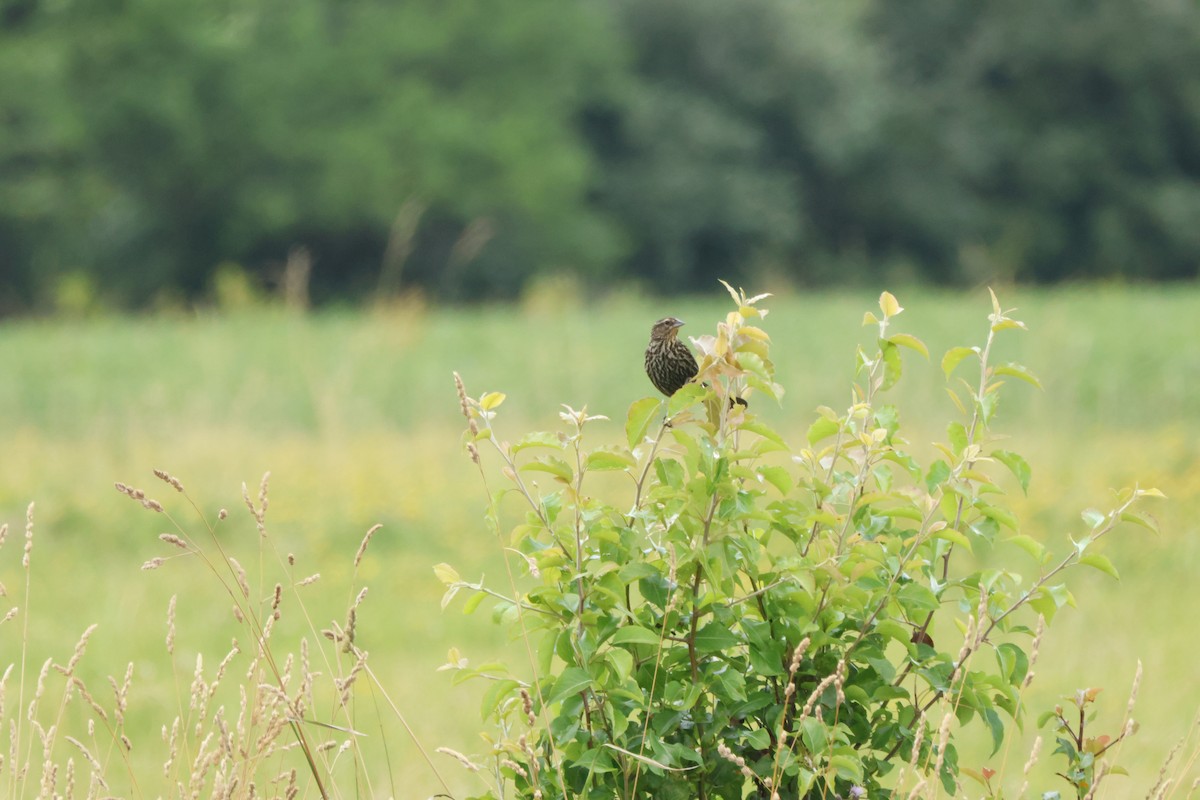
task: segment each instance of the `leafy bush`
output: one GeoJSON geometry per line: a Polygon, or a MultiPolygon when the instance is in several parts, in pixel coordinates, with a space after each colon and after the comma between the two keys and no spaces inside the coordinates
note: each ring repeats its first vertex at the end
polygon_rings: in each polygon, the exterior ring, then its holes
{"type": "Polygon", "coordinates": [[[889,292],[863,321],[878,334],[856,353],[857,377],[845,412],[822,406],[801,444],[790,443],[758,417],[759,404],[779,399],[761,301],[729,288],[735,307],[711,334],[694,340],[702,353],[699,378],[666,401],[646,397],[630,405],[621,446],[593,444],[593,433],[607,418],[567,407],[559,432],[534,432],[509,444],[494,427],[504,394],[492,391],[472,400],[456,377],[467,426],[466,447],[488,490],[487,522],[505,553],[509,582],[503,590],[462,579],[449,564],[435,568],[447,588],[443,605],[464,594],[467,612],[494,599],[493,617],[520,641],[521,666],[474,665],[454,650],[446,666],[458,679],[485,678],[484,716],[496,726],[488,756],[492,783],[485,798],[772,798],[954,795],[962,776],[955,739],[964,728],[985,730],[998,751],[1012,723],[1021,723],[1044,622],[1073,600],[1062,573],[1082,563],[1115,576],[1116,569],[1094,546],[1122,522],[1156,527],[1135,505],[1156,489],[1125,489],[1109,511],[1084,511],[1085,529],[1059,557],[1022,528],[1003,498],[1031,481],[1031,468],[1018,453],[1000,448],[991,426],[1008,377],[1038,386],[1038,379],[1021,365],[994,363],[995,338],[1026,327],[994,298],[983,344],[950,348],[941,361],[956,414],[924,462],[902,435],[900,411],[884,398],[902,376],[902,351],[929,356],[920,339],[895,329],[902,308],[889,292]],[[505,485],[497,488],[479,447],[486,443],[498,458],[505,485]],[[525,512],[510,528],[503,505],[515,496],[525,512]],[[751,397],[749,409],[725,400],[733,394],[751,397]],[[619,489],[601,473],[627,476],[619,489]]]}

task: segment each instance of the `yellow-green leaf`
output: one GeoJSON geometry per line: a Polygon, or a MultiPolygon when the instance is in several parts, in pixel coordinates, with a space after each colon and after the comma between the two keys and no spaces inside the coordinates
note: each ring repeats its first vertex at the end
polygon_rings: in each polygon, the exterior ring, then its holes
{"type": "Polygon", "coordinates": [[[890,337],[889,341],[897,345],[903,346],[916,351],[928,358],[929,354],[928,349],[924,343],[916,337],[909,334],[899,333],[890,337]]]}
{"type": "Polygon", "coordinates": [[[481,408],[486,411],[493,409],[501,405],[506,398],[506,394],[499,392],[491,392],[484,395],[480,402],[481,408]]]}
{"type": "Polygon", "coordinates": [[[990,326],[993,332],[998,332],[1010,329],[1017,329],[1026,330],[1027,326],[1023,322],[1016,320],[1005,318],[990,326]]]}
{"type": "Polygon", "coordinates": [[[884,377],[881,386],[883,390],[891,389],[899,380],[902,372],[902,365],[898,347],[894,343],[885,340],[881,342],[881,350],[884,366],[884,377]]]}
{"type": "Polygon", "coordinates": [[[1045,553],[1045,548],[1042,544],[1026,534],[1018,534],[1005,540],[1019,547],[1026,552],[1039,563],[1043,561],[1045,553]]]}
{"type": "Polygon", "coordinates": [[[589,454],[586,461],[587,470],[599,471],[608,470],[623,470],[635,466],[636,462],[629,454],[608,450],[598,450],[589,454]]]}
{"type": "Polygon", "coordinates": [[[651,421],[662,404],[661,400],[653,397],[647,397],[636,401],[630,406],[625,427],[629,447],[634,448],[644,439],[651,421]]]}
{"type": "Polygon", "coordinates": [[[1144,512],[1132,511],[1126,511],[1121,514],[1122,521],[1128,522],[1139,525],[1155,533],[1159,533],[1159,529],[1157,521],[1150,515],[1144,512]]]}
{"type": "Polygon", "coordinates": [[[562,480],[569,483],[573,476],[572,470],[566,462],[560,459],[550,457],[546,457],[525,464],[519,468],[523,471],[540,471],[549,473],[562,480]]]}
{"type": "Polygon", "coordinates": [[[790,475],[783,467],[777,466],[766,466],[759,469],[759,473],[763,478],[774,486],[781,494],[786,495],[792,490],[794,484],[790,475]]]}
{"type": "Polygon", "coordinates": [[[992,374],[999,375],[1005,375],[1018,378],[1040,389],[1042,388],[1040,381],[1032,372],[1022,365],[1014,363],[1010,363],[1005,365],[995,367],[992,374]]]}
{"type": "Polygon", "coordinates": [[[668,412],[671,417],[701,401],[708,390],[704,387],[695,383],[689,383],[677,391],[670,399],[668,405],[668,412]]]}
{"type": "Polygon", "coordinates": [[[809,428],[807,432],[807,439],[811,445],[828,437],[837,433],[840,428],[840,424],[837,420],[832,420],[826,417],[821,417],[814,422],[809,428]]]}
{"type": "Polygon", "coordinates": [[[1109,575],[1115,579],[1119,580],[1119,575],[1115,567],[1107,557],[1101,554],[1095,553],[1091,553],[1080,557],[1080,563],[1091,566],[1096,569],[1109,575]]]}
{"type": "Polygon", "coordinates": [[[890,292],[884,291],[879,298],[879,306],[886,319],[897,315],[903,311],[896,298],[890,292]]]}
{"type": "Polygon", "coordinates": [[[1003,450],[992,451],[991,456],[1006,466],[1018,480],[1024,493],[1027,493],[1031,477],[1031,468],[1024,458],[1015,452],[1003,450]]]}
{"type": "Polygon", "coordinates": [[[932,534],[934,539],[942,539],[965,548],[970,552],[972,551],[971,543],[967,537],[961,532],[955,529],[947,527],[939,530],[932,534]]]}
{"type": "Polygon", "coordinates": [[[463,607],[462,611],[463,615],[470,615],[476,610],[484,598],[487,596],[485,592],[481,591],[477,591],[467,600],[463,607]]]}
{"type": "Polygon", "coordinates": [[[941,366],[947,379],[949,379],[957,366],[964,358],[970,355],[978,355],[978,350],[975,348],[961,346],[952,348],[947,351],[942,360],[941,366]]]}
{"type": "Polygon", "coordinates": [[[460,581],[460,577],[456,570],[450,565],[444,562],[434,565],[433,570],[437,578],[443,583],[449,585],[460,581]]]}

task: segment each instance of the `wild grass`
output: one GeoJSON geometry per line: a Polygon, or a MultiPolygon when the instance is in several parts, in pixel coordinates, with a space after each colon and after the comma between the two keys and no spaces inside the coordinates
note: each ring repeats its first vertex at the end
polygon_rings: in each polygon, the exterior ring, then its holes
{"type": "MultiPolygon", "coordinates": [[[[15,676],[8,679],[7,700],[27,706],[45,660],[66,665],[90,624],[87,651],[70,669],[111,715],[129,663],[134,664],[120,730],[133,748],[107,747],[106,773],[136,776],[137,789],[111,790],[126,797],[170,794],[162,767],[181,693],[189,697],[197,655],[213,669],[230,650],[233,602],[193,560],[173,558],[156,570],[140,571],[143,561],[173,554],[157,535],[175,532],[158,514],[138,508],[112,490],[114,480],[145,488],[156,466],[182,479],[207,521],[227,507],[233,524],[217,528],[216,541],[238,553],[257,603],[273,593],[255,519],[240,503],[240,484],[272,471],[270,533],[317,582],[302,588],[311,626],[300,613],[283,614],[271,636],[295,641],[346,617],[355,585],[372,587],[359,615],[358,644],[427,749],[445,746],[467,754],[480,750],[477,689],[452,686],[437,670],[452,645],[478,663],[505,645],[484,617],[437,611],[442,588],[430,568],[442,560],[482,574],[503,570],[479,518],[485,503],[460,442],[461,422],[450,371],[463,373],[472,391],[504,390],[507,418],[525,427],[555,428],[560,402],[610,416],[615,439],[629,402],[652,392],[640,368],[649,323],[668,312],[689,322],[684,334],[699,335],[724,314],[725,300],[715,292],[712,299],[651,302],[625,297],[591,305],[434,311],[415,303],[375,313],[331,312],[305,318],[281,314],[5,322],[0,333],[0,521],[10,524],[9,543],[0,552],[0,582],[29,614],[0,625],[0,663],[23,660],[25,697],[14,699],[15,676]],[[29,501],[37,501],[32,573],[24,570],[16,537],[29,501]],[[167,610],[174,595],[174,657],[166,658],[167,610]],[[359,565],[354,556],[366,529],[382,523],[359,565]]],[[[1171,499],[1159,508],[1163,537],[1125,530],[1106,550],[1123,574],[1120,583],[1099,573],[1077,577],[1072,586],[1084,613],[1065,612],[1053,622],[1041,649],[1037,678],[1025,698],[1030,708],[1050,708],[1080,687],[1102,687],[1097,725],[1119,732],[1138,659],[1145,671],[1136,711],[1141,730],[1121,745],[1119,763],[1132,774],[1112,779],[1111,797],[1146,793],[1175,742],[1190,731],[1198,702],[1189,611],[1198,607],[1200,399],[1194,391],[1200,371],[1200,289],[1114,287],[999,291],[1033,330],[997,359],[1023,362],[1041,377],[1045,391],[1011,390],[996,427],[1013,431],[1035,471],[1021,514],[1031,535],[1063,546],[1079,508],[1105,505],[1108,489],[1137,482],[1161,488],[1171,499]]],[[[845,405],[862,312],[873,306],[876,291],[778,297],[766,322],[785,395],[783,407],[761,409],[779,429],[801,436],[816,405],[845,405]]],[[[444,790],[412,741],[399,729],[371,736],[370,788],[348,789],[363,796],[388,795],[425,797],[444,790]]],[[[987,297],[889,287],[908,309],[906,320],[937,355],[976,327],[987,297]]],[[[936,359],[928,365],[912,359],[895,401],[910,428],[920,431],[924,408],[948,404],[936,359]]],[[[1045,737],[1030,785],[1056,789],[1049,733],[1028,729],[1025,742],[1045,737]]],[[[481,788],[448,754],[434,754],[455,796],[481,788]]],[[[18,784],[0,783],[9,797],[37,794],[41,773],[18,784]]],[[[86,793],[87,755],[75,747],[76,796],[86,793]]],[[[64,704],[63,723],[87,726],[85,703],[64,704]]],[[[1017,779],[1029,748],[1004,756],[1017,779]]],[[[396,724],[394,713],[365,711],[366,695],[355,710],[396,724]]],[[[159,502],[182,502],[168,485],[159,502]]],[[[228,715],[241,701],[224,695],[228,715]]]]}

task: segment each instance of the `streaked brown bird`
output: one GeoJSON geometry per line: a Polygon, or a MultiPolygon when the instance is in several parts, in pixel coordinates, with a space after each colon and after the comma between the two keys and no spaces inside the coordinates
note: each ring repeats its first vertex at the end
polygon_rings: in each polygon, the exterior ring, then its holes
{"type": "Polygon", "coordinates": [[[698,374],[698,365],[689,347],[677,338],[678,331],[685,324],[675,317],[666,317],[656,322],[652,328],[649,342],[645,352],[645,369],[650,380],[658,390],[669,397],[681,388],[698,374]]]}

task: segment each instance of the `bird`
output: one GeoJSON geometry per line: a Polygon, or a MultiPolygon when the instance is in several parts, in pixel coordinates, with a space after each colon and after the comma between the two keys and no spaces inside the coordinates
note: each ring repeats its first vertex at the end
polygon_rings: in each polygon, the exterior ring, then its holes
{"type": "Polygon", "coordinates": [[[647,375],[654,386],[667,397],[671,396],[696,376],[698,372],[698,364],[688,346],[678,339],[677,335],[684,322],[674,317],[669,316],[656,321],[651,330],[650,339],[645,352],[645,367],[647,375]]]}

